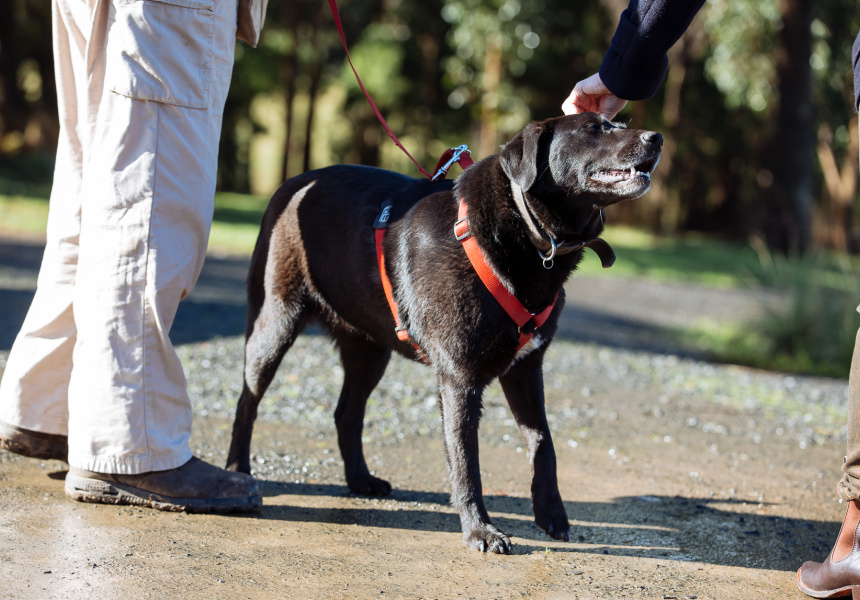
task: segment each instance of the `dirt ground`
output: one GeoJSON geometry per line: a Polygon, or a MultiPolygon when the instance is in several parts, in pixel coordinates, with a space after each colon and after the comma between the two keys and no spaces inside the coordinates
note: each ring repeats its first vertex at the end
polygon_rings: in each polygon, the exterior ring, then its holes
{"type": "MultiPolygon", "coordinates": [[[[617,284],[595,281],[569,309],[568,318],[547,356],[547,401],[559,464],[559,485],[572,526],[571,542],[552,541],[532,523],[528,457],[498,388],[488,390],[482,430],[481,461],[485,499],[495,524],[511,535],[515,550],[509,557],[469,551],[460,541],[459,520],[450,507],[439,419],[429,370],[395,360],[369,407],[364,446],[371,469],[394,484],[390,498],[374,499],[350,495],[344,483],[331,414],[338,385],[336,357],[322,336],[304,336],[289,354],[255,430],[253,456],[265,499],[261,512],[245,516],[208,516],[76,503],[63,496],[64,463],[26,459],[0,452],[0,598],[32,599],[105,597],[266,599],[270,598],[563,599],[650,598],[665,599],[805,598],[795,587],[795,571],[805,559],[823,559],[836,535],[843,511],[834,491],[844,450],[844,381],[791,377],[708,363],[667,353],[665,348],[639,349],[648,332],[683,313],[676,303],[685,296],[690,314],[737,317],[730,296],[721,300],[691,288],[658,288],[648,282],[617,284]],[[607,339],[584,343],[574,335],[583,316],[605,319],[597,332],[607,339]],[[639,311],[612,311],[636,298],[639,311]],[[645,306],[651,322],[635,319],[645,306]]],[[[196,409],[191,449],[209,461],[224,464],[241,355],[240,338],[202,336],[180,347],[196,409]]],[[[0,270],[6,289],[27,290],[28,268],[0,270]]],[[[208,302],[204,280],[198,308],[208,302]]]]}

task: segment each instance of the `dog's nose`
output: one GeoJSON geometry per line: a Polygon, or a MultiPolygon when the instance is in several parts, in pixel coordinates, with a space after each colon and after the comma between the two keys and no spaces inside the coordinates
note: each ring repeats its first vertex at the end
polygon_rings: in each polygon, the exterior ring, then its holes
{"type": "Polygon", "coordinates": [[[642,139],[646,144],[655,146],[661,148],[663,144],[663,137],[660,133],[654,132],[646,132],[642,134],[642,139]]]}

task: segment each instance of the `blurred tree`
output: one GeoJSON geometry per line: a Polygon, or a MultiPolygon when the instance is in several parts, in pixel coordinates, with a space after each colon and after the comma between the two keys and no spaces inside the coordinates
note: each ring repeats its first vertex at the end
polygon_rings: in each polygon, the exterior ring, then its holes
{"type": "Polygon", "coordinates": [[[853,219],[852,206],[856,198],[857,188],[858,141],[857,116],[853,114],[848,129],[849,142],[844,152],[841,164],[838,164],[834,148],[834,135],[828,123],[824,122],[819,126],[818,135],[817,153],[822,172],[828,202],[821,201],[817,222],[818,226],[814,232],[817,245],[846,252],[851,250],[851,223],[853,219]]]}
{"type": "Polygon", "coordinates": [[[524,2],[520,0],[443,0],[442,16],[451,27],[447,40],[454,52],[445,64],[447,86],[453,88],[449,95],[449,103],[454,109],[471,103],[473,116],[479,125],[476,149],[479,156],[494,154],[501,142],[523,127],[531,117],[528,108],[516,91],[512,75],[523,73],[529,60],[541,41],[539,31],[544,28],[544,1],[524,2]]]}
{"type": "MultiPolygon", "coordinates": [[[[860,24],[855,0],[708,0],[700,16],[670,55],[671,70],[655,99],[634,103],[620,116],[633,126],[661,131],[666,137],[664,158],[655,177],[656,187],[645,199],[614,208],[609,219],[647,226],[668,234],[707,230],[740,239],[766,231],[774,247],[802,246],[810,238],[813,245],[860,250],[856,124],[851,87],[851,44],[860,24]]],[[[446,147],[467,142],[478,159],[492,153],[530,120],[553,117],[574,83],[597,70],[626,0],[378,0],[374,1],[340,0],[341,16],[358,70],[389,123],[413,155],[428,169],[446,147]]],[[[232,85],[225,110],[219,161],[221,188],[246,192],[263,171],[269,172],[266,185],[307,169],[337,162],[362,162],[416,174],[414,167],[386,138],[349,71],[326,3],[318,0],[271,2],[261,44],[255,51],[239,43],[232,85]]],[[[0,166],[15,156],[54,149],[57,129],[55,96],[50,47],[50,0],[8,0],[0,4],[0,166]]]]}
{"type": "Polygon", "coordinates": [[[49,152],[55,150],[58,131],[58,122],[51,39],[51,0],[5,0],[0,6],[0,158],[18,153],[49,152]]]}
{"type": "Polygon", "coordinates": [[[856,8],[838,0],[822,0],[816,4],[816,17],[812,24],[813,48],[811,63],[813,74],[813,98],[817,127],[817,151],[823,185],[816,185],[817,211],[814,221],[813,239],[816,246],[856,252],[860,249],[860,221],[858,217],[858,193],[857,167],[858,161],[857,116],[854,105],[851,53],[851,42],[860,28],[860,12],[856,8]]]}
{"type": "Polygon", "coordinates": [[[814,130],[815,115],[812,100],[812,76],[810,62],[812,51],[812,29],[814,0],[779,0],[781,24],[775,56],[778,98],[772,118],[774,123],[770,141],[764,150],[764,163],[770,175],[760,182],[768,214],[761,224],[766,239],[771,247],[786,253],[790,251],[805,251],[809,245],[812,221],[814,130]]]}
{"type": "MultiPolygon", "coordinates": [[[[459,143],[454,141],[469,124],[461,112],[451,110],[442,91],[443,66],[451,51],[445,41],[449,26],[441,17],[442,0],[419,2],[412,0],[384,0],[370,25],[347,29],[347,36],[356,67],[366,86],[386,119],[414,157],[428,170],[433,167],[442,147],[459,143]]],[[[344,110],[355,129],[350,142],[353,148],[339,148],[355,160],[369,164],[381,164],[380,148],[393,149],[360,90],[350,69],[345,64],[338,79],[348,92],[344,110]]],[[[415,175],[415,167],[395,149],[396,165],[415,175]]]]}
{"type": "MultiPolygon", "coordinates": [[[[681,121],[687,124],[671,133],[673,110],[656,119],[677,141],[678,150],[667,183],[666,199],[669,206],[673,205],[673,186],[679,194],[678,230],[727,231],[737,237],[758,232],[766,235],[773,248],[803,248],[809,241],[811,223],[819,222],[818,241],[843,239],[848,236],[832,230],[848,228],[852,212],[845,207],[856,202],[856,186],[847,166],[853,162],[856,174],[856,150],[852,149],[849,123],[852,119],[850,51],[859,16],[845,0],[801,0],[760,2],[755,0],[709,0],[699,19],[707,33],[703,56],[695,58],[687,74],[695,74],[701,66],[710,80],[684,86],[681,121]],[[817,121],[821,140],[835,141],[835,146],[819,143],[820,168],[830,183],[817,181],[819,164],[814,159],[814,133],[817,121]],[[839,197],[824,211],[822,187],[839,197]],[[832,168],[838,154],[843,156],[841,170],[832,168]],[[720,159],[702,164],[701,159],[709,155],[720,159]],[[688,183],[701,191],[694,194],[688,183]],[[834,129],[839,135],[826,135],[834,129]],[[698,89],[711,91],[700,95],[698,89]],[[710,180],[714,186],[702,185],[710,180]]],[[[674,230],[667,205],[663,212],[663,230],[674,230]]],[[[671,95],[673,75],[670,69],[664,91],[666,101],[671,95]]],[[[670,53],[670,58],[686,45],[684,41],[670,53]]],[[[695,33],[696,22],[687,36],[695,33]]]]}

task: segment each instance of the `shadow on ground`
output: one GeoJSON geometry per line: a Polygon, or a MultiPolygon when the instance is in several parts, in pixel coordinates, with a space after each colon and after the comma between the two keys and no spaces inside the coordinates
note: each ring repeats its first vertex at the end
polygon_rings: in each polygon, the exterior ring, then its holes
{"type": "MultiPolygon", "coordinates": [[[[554,547],[552,551],[705,562],[718,566],[762,568],[790,572],[797,567],[797,556],[824,557],[838,531],[838,522],[755,514],[756,506],[743,501],[724,499],[715,500],[677,496],[632,496],[615,498],[612,502],[564,502],[571,522],[571,547],[554,547]]],[[[261,481],[262,491],[267,500],[260,513],[245,518],[294,522],[322,523],[456,533],[461,532],[457,514],[434,508],[450,506],[449,494],[414,490],[393,490],[391,496],[381,499],[388,507],[341,508],[296,506],[286,502],[275,504],[274,498],[293,495],[343,497],[353,496],[346,486],[261,481]],[[395,521],[390,518],[392,504],[399,515],[395,521]]],[[[549,538],[534,524],[530,498],[487,494],[484,498],[495,524],[515,538],[515,554],[543,551],[549,538]]]]}
{"type": "MultiPolygon", "coordinates": [[[[553,545],[552,552],[700,562],[717,566],[765,569],[790,572],[797,568],[797,556],[825,557],[839,529],[839,522],[764,515],[753,512],[757,506],[740,500],[695,498],[679,496],[631,496],[615,498],[612,502],[564,502],[571,524],[570,545],[553,545]]],[[[261,510],[255,513],[231,515],[231,519],[269,520],[287,523],[315,523],[455,534],[459,539],[460,525],[458,516],[449,510],[450,500],[448,493],[394,489],[390,496],[376,500],[376,506],[354,508],[296,505],[276,498],[294,496],[341,498],[365,498],[351,493],[345,485],[293,483],[259,480],[261,491],[266,500],[261,510]],[[396,510],[397,518],[392,520],[392,510],[396,510]]],[[[514,540],[514,554],[531,554],[546,551],[549,538],[534,524],[530,498],[485,494],[484,500],[495,524],[514,540]]],[[[51,479],[64,480],[67,471],[56,471],[48,475],[51,479]]]]}

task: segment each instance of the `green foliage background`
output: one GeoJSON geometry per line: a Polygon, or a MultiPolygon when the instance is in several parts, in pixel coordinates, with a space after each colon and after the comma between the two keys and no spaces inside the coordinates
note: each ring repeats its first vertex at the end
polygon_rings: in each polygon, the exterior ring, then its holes
{"type": "MultiPolygon", "coordinates": [[[[741,241],[762,233],[787,201],[764,202],[773,178],[775,128],[781,100],[777,65],[787,11],[808,7],[812,43],[806,57],[811,68],[812,125],[797,136],[813,180],[809,224],[813,246],[860,251],[856,181],[835,185],[837,172],[821,170],[820,143],[843,174],[857,167],[851,71],[851,45],[860,25],[860,8],[854,0],[710,0],[670,54],[670,77],[653,99],[632,104],[618,117],[632,126],[661,131],[668,140],[656,187],[646,200],[617,208],[610,219],[672,236],[698,230],[741,241]]],[[[392,128],[425,168],[430,168],[446,147],[467,143],[478,159],[493,152],[528,122],[555,116],[575,82],[597,71],[626,0],[340,0],[340,11],[356,66],[392,128]]],[[[269,195],[285,177],[340,161],[371,164],[416,175],[416,169],[386,137],[354,81],[326,2],[319,0],[272,1],[259,48],[238,44],[233,82],[225,110],[220,159],[220,189],[269,195]]],[[[0,170],[18,156],[52,153],[58,127],[50,48],[50,0],[8,0],[0,5],[0,170]]]]}
{"type": "MultiPolygon", "coordinates": [[[[597,70],[625,2],[611,0],[574,2],[554,0],[389,0],[370,2],[343,0],[340,7],[351,51],[360,75],[397,135],[425,168],[429,168],[446,147],[467,143],[479,159],[495,150],[530,121],[556,116],[575,82],[597,70]]],[[[667,97],[665,86],[651,101],[632,104],[618,117],[632,126],[662,131],[674,143],[657,187],[645,202],[620,208],[611,219],[665,233],[704,231],[743,241],[758,232],[769,216],[762,208],[762,188],[768,186],[767,142],[773,137],[778,96],[775,61],[781,27],[780,6],[776,0],[710,0],[673,52],[673,65],[683,66],[683,81],[677,96],[667,97]],[[669,114],[678,114],[676,121],[667,124],[669,114]]],[[[222,152],[222,188],[267,194],[287,175],[337,162],[361,162],[416,174],[416,170],[383,133],[353,79],[325,3],[303,0],[272,4],[260,48],[239,47],[222,152]],[[292,114],[290,138],[285,140],[286,114],[292,114]],[[305,133],[310,108],[314,117],[305,133]],[[288,87],[295,86],[290,103],[288,87]]],[[[858,7],[852,0],[816,1],[810,26],[814,40],[810,55],[816,133],[825,125],[831,152],[840,164],[857,158],[849,146],[853,121],[850,50],[860,19],[858,7]]],[[[807,136],[809,163],[814,179],[814,245],[833,247],[827,228],[843,228],[848,241],[840,249],[860,248],[860,232],[856,223],[856,185],[850,212],[828,219],[828,196],[811,137],[807,136]]]]}

